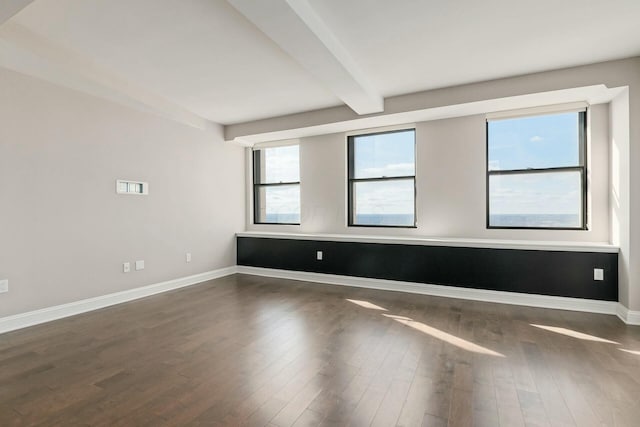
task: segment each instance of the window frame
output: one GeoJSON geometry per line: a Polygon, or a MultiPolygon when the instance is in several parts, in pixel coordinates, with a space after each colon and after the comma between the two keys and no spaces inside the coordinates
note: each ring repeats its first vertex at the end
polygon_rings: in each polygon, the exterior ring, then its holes
{"type": "Polygon", "coordinates": [[[347,137],[347,223],[348,227],[396,228],[404,228],[413,229],[417,228],[417,191],[416,186],[417,156],[416,131],[415,127],[396,129],[387,131],[371,132],[349,135],[347,137]],[[413,225],[395,225],[373,224],[357,224],[354,220],[354,188],[356,183],[361,182],[373,182],[396,181],[399,180],[413,180],[414,197],[413,210],[413,225]],[[389,177],[354,178],[355,171],[354,140],[359,137],[380,135],[404,132],[413,131],[414,155],[414,175],[408,175],[389,177]]]}
{"type": "MultiPolygon", "coordinates": [[[[261,151],[267,148],[276,148],[274,147],[260,147],[252,150],[253,174],[253,223],[257,225],[301,225],[301,217],[299,222],[264,222],[260,221],[260,211],[259,195],[261,187],[267,187],[288,186],[297,185],[300,189],[300,180],[296,181],[271,183],[262,183],[260,179],[261,173],[261,158],[260,160],[261,151]]],[[[300,144],[291,144],[295,146],[300,144]]],[[[298,167],[299,165],[299,157],[298,159],[298,167]]]]}
{"type": "Polygon", "coordinates": [[[587,147],[588,142],[587,121],[588,108],[585,106],[584,110],[574,111],[556,111],[545,113],[532,114],[518,117],[519,118],[541,116],[574,112],[578,114],[579,130],[578,128],[579,160],[580,165],[576,166],[567,166],[543,168],[512,169],[493,171],[489,171],[489,122],[494,120],[485,119],[485,153],[486,157],[485,161],[486,173],[486,229],[538,230],[555,230],[588,231],[588,206],[587,147]],[[581,173],[581,224],[577,227],[511,226],[499,226],[490,224],[490,180],[491,176],[510,175],[523,175],[543,173],[564,172],[577,172],[581,173]]]}

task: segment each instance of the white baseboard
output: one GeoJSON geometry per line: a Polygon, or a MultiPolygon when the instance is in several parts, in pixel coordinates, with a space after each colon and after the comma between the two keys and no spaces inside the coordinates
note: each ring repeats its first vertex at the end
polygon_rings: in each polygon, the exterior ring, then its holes
{"type": "Polygon", "coordinates": [[[368,288],[479,301],[596,313],[616,315],[625,323],[631,325],[640,325],[640,311],[633,311],[616,302],[603,301],[486,290],[367,278],[326,274],[241,266],[232,266],[220,269],[137,288],[37,310],[6,317],[0,319],[0,333],[7,332],[71,316],[200,283],[206,281],[238,273],[327,284],[368,288]]]}
{"type": "Polygon", "coordinates": [[[519,293],[426,284],[418,283],[327,274],[242,266],[238,266],[238,273],[319,283],[395,291],[444,297],[533,307],[557,309],[614,315],[618,315],[625,323],[634,324],[640,320],[640,312],[630,312],[623,306],[617,302],[519,293]],[[623,317],[620,313],[620,306],[627,311],[623,317]]]}
{"type": "Polygon", "coordinates": [[[622,304],[618,304],[617,316],[625,323],[631,325],[640,325],[640,311],[636,311],[630,310],[622,304]]]}
{"type": "Polygon", "coordinates": [[[73,302],[28,312],[6,317],[0,319],[0,333],[7,332],[47,322],[87,312],[157,294],[173,290],[237,273],[237,266],[232,266],[224,268],[137,288],[73,302]]]}

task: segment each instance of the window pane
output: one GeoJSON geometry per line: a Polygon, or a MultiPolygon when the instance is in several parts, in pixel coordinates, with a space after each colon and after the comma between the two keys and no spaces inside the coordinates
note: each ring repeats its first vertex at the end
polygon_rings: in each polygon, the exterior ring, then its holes
{"type": "Polygon", "coordinates": [[[354,160],[353,178],[359,178],[410,176],[415,175],[415,130],[408,130],[396,132],[372,135],[357,136],[353,138],[354,160]]]}
{"type": "Polygon", "coordinates": [[[258,197],[256,201],[258,205],[258,222],[267,223],[300,223],[300,185],[294,185],[271,186],[263,187],[259,187],[255,190],[258,191],[258,197]]]}
{"type": "Polygon", "coordinates": [[[574,112],[494,121],[488,122],[488,170],[503,170],[573,166],[580,166],[579,121],[579,113],[574,112]]]}
{"type": "Polygon", "coordinates": [[[574,171],[561,172],[503,175],[490,175],[490,215],[489,220],[490,226],[523,227],[576,228],[582,227],[582,188],[580,172],[574,171]]]}
{"type": "Polygon", "coordinates": [[[261,172],[259,183],[299,182],[299,146],[297,145],[260,149],[262,162],[260,170],[261,172]]]}
{"type": "Polygon", "coordinates": [[[384,225],[415,226],[414,209],[414,179],[409,179],[399,180],[377,181],[354,182],[353,197],[353,223],[359,225],[384,225]]]}

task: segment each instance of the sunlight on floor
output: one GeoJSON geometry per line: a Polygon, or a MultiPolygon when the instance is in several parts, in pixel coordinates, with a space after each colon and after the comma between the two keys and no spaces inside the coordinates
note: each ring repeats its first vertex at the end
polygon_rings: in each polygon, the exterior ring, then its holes
{"type": "Polygon", "coordinates": [[[384,308],[374,304],[367,301],[360,300],[346,299],[348,301],[361,307],[371,309],[383,311],[387,311],[388,310],[384,308]]]}
{"type": "Polygon", "coordinates": [[[502,354],[494,351],[455,336],[420,322],[415,321],[408,317],[385,314],[382,315],[393,319],[396,321],[426,334],[460,348],[469,351],[477,353],[499,357],[506,357],[502,354]]]}
{"type": "Polygon", "coordinates": [[[619,343],[614,341],[609,340],[595,336],[560,327],[547,326],[543,325],[531,324],[531,326],[564,335],[579,339],[598,342],[613,344],[619,345],[619,343]]]}
{"type": "Polygon", "coordinates": [[[632,354],[640,356],[640,351],[631,350],[623,349],[618,349],[621,351],[632,354]]]}

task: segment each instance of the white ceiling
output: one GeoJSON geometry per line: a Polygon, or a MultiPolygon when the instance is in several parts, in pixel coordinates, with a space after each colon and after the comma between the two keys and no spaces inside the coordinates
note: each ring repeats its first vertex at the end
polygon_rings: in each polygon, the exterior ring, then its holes
{"type": "Polygon", "coordinates": [[[419,91],[629,57],[640,55],[640,0],[413,0],[312,0],[317,12],[367,73],[372,82],[385,97],[419,91]]]}
{"type": "Polygon", "coordinates": [[[277,37],[263,25],[266,19],[284,26],[277,8],[267,17],[263,6],[258,15],[246,13],[238,4],[251,8],[259,1],[288,3],[283,0],[252,0],[230,0],[238,10],[223,0],[36,0],[11,19],[11,23],[25,28],[49,43],[79,55],[137,87],[160,97],[200,117],[217,123],[230,124],[334,106],[349,102],[338,89],[337,79],[350,77],[351,88],[366,87],[371,99],[378,94],[385,97],[424,90],[607,60],[640,55],[640,0],[538,0],[534,1],[478,0],[288,0],[289,5],[304,5],[307,9],[300,22],[291,25],[291,40],[282,37],[290,29],[279,27],[277,37]],[[317,52],[318,43],[325,44],[324,58],[333,53],[337,59],[330,79],[320,65],[315,69],[308,52],[317,52]],[[311,28],[310,37],[298,37],[300,24],[304,21],[311,28]],[[306,58],[300,53],[305,51],[304,43],[309,43],[306,58]]]}

